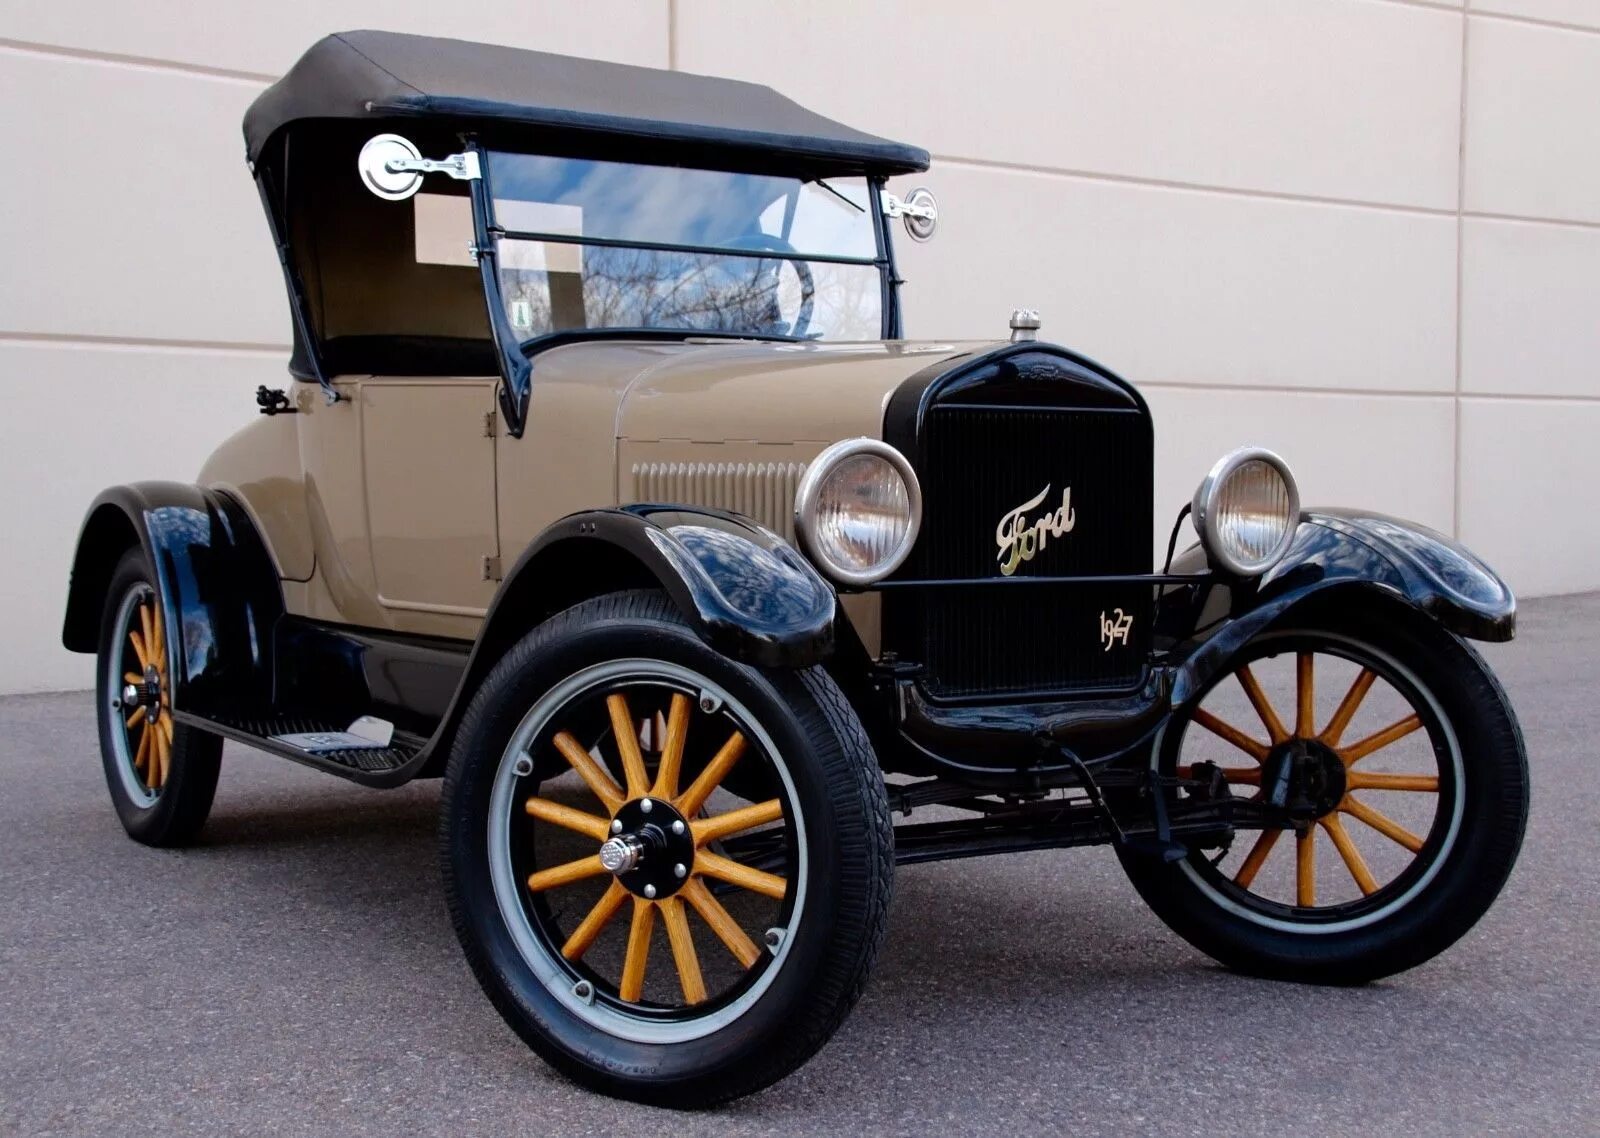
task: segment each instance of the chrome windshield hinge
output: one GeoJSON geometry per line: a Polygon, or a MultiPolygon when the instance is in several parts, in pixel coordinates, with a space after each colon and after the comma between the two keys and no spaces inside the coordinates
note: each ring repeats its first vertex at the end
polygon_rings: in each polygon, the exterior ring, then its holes
{"type": "Polygon", "coordinates": [[[390,174],[411,173],[423,174],[432,173],[443,173],[457,180],[478,180],[482,177],[479,156],[476,151],[467,151],[436,160],[420,157],[389,157],[383,165],[390,174]]]}
{"type": "Polygon", "coordinates": [[[502,577],[502,564],[501,557],[497,555],[485,555],[482,559],[482,581],[500,581],[502,577]]]}

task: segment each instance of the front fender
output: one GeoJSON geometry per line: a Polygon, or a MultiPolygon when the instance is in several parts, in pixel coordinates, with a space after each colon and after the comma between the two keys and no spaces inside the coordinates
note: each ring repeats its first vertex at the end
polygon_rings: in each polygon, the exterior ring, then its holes
{"type": "Polygon", "coordinates": [[[767,667],[803,667],[821,662],[833,649],[837,604],[836,591],[784,539],[742,516],[717,510],[669,506],[635,505],[572,515],[550,526],[524,553],[502,587],[502,594],[517,590],[517,581],[526,573],[535,581],[559,564],[561,573],[573,573],[575,553],[580,558],[600,544],[637,562],[670,597],[706,642],[730,657],[767,667]]]}
{"type": "MultiPolygon", "coordinates": [[[[1350,603],[1400,603],[1424,614],[1459,636],[1488,641],[1509,641],[1515,634],[1516,600],[1509,587],[1489,567],[1461,545],[1425,527],[1372,512],[1330,509],[1305,512],[1286,558],[1260,579],[1170,588],[1161,597],[1156,634],[1170,646],[1169,661],[1174,664],[1173,706],[1187,705],[1245,643],[1313,598],[1330,599],[1333,589],[1349,593],[1350,603]]],[[[1204,570],[1204,553],[1196,546],[1172,565],[1175,574],[1204,570]]]]}
{"type": "Polygon", "coordinates": [[[97,652],[103,607],[113,568],[123,552],[137,542],[154,570],[155,584],[166,620],[169,675],[174,677],[173,707],[198,714],[245,713],[270,704],[272,675],[271,656],[273,627],[284,611],[281,589],[270,557],[243,508],[225,494],[182,483],[144,482],[109,488],[94,501],[84,522],[75,555],[63,631],[63,644],[72,651],[97,652]]]}

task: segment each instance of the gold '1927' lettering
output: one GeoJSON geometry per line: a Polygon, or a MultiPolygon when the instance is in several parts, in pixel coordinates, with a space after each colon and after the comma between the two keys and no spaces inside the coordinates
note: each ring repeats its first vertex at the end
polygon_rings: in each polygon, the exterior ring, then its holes
{"type": "Polygon", "coordinates": [[[996,529],[996,540],[999,550],[997,557],[1002,575],[1011,576],[1021,562],[1030,560],[1045,547],[1050,537],[1060,538],[1073,530],[1075,523],[1075,511],[1071,504],[1071,487],[1064,487],[1060,507],[1029,523],[1025,516],[1041,504],[1051,492],[1049,484],[1035,496],[1004,515],[996,529]]]}

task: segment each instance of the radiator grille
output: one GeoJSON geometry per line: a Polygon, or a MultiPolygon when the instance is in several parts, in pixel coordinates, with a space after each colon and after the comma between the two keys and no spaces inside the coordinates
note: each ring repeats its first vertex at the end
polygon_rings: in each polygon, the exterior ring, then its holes
{"type": "Polygon", "coordinates": [[[726,510],[747,516],[793,543],[795,538],[793,517],[796,489],[807,465],[799,463],[643,463],[632,466],[635,502],[692,505],[726,510]]]}
{"type": "MultiPolygon", "coordinates": [[[[925,500],[925,520],[911,572],[933,579],[980,579],[1001,577],[996,530],[1004,515],[1044,492],[1042,502],[1023,516],[1028,524],[1061,507],[1070,486],[1071,532],[1047,537],[1031,559],[1017,562],[1013,576],[1088,576],[1148,572],[1152,526],[1151,432],[1148,419],[1139,411],[954,406],[932,407],[925,421],[917,462],[925,500]]],[[[905,607],[896,640],[915,642],[930,693],[938,697],[1046,695],[1078,689],[1127,687],[1139,681],[1146,660],[1151,599],[1148,587],[1117,584],[929,590],[905,607]],[[1130,620],[1126,644],[1102,636],[1102,618],[1117,624],[1119,611],[1130,620]]]]}

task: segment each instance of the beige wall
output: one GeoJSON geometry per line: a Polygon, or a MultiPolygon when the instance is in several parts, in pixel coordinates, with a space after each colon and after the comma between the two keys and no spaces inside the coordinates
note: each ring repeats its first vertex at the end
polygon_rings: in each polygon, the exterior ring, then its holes
{"type": "Polygon", "coordinates": [[[1008,310],[1023,303],[1043,310],[1046,335],[1096,356],[1143,386],[1157,414],[1158,514],[1175,509],[1216,453],[1247,440],[1277,446],[1298,469],[1307,502],[1372,505],[1456,533],[1499,566],[1523,594],[1600,588],[1600,524],[1585,491],[1600,480],[1600,3],[1590,0],[1048,0],[1012,5],[949,0],[514,0],[277,0],[273,3],[83,0],[0,8],[0,151],[9,163],[0,205],[0,588],[0,692],[85,686],[92,670],[56,644],[71,544],[85,504],[103,485],[143,477],[191,478],[214,442],[250,418],[255,385],[280,381],[289,327],[278,273],[243,160],[238,119],[257,91],[325,31],[367,26],[478,39],[759,80],[853,124],[929,147],[936,167],[924,178],[944,207],[941,234],[926,247],[902,242],[911,335],[1002,335],[1008,310]]]}

